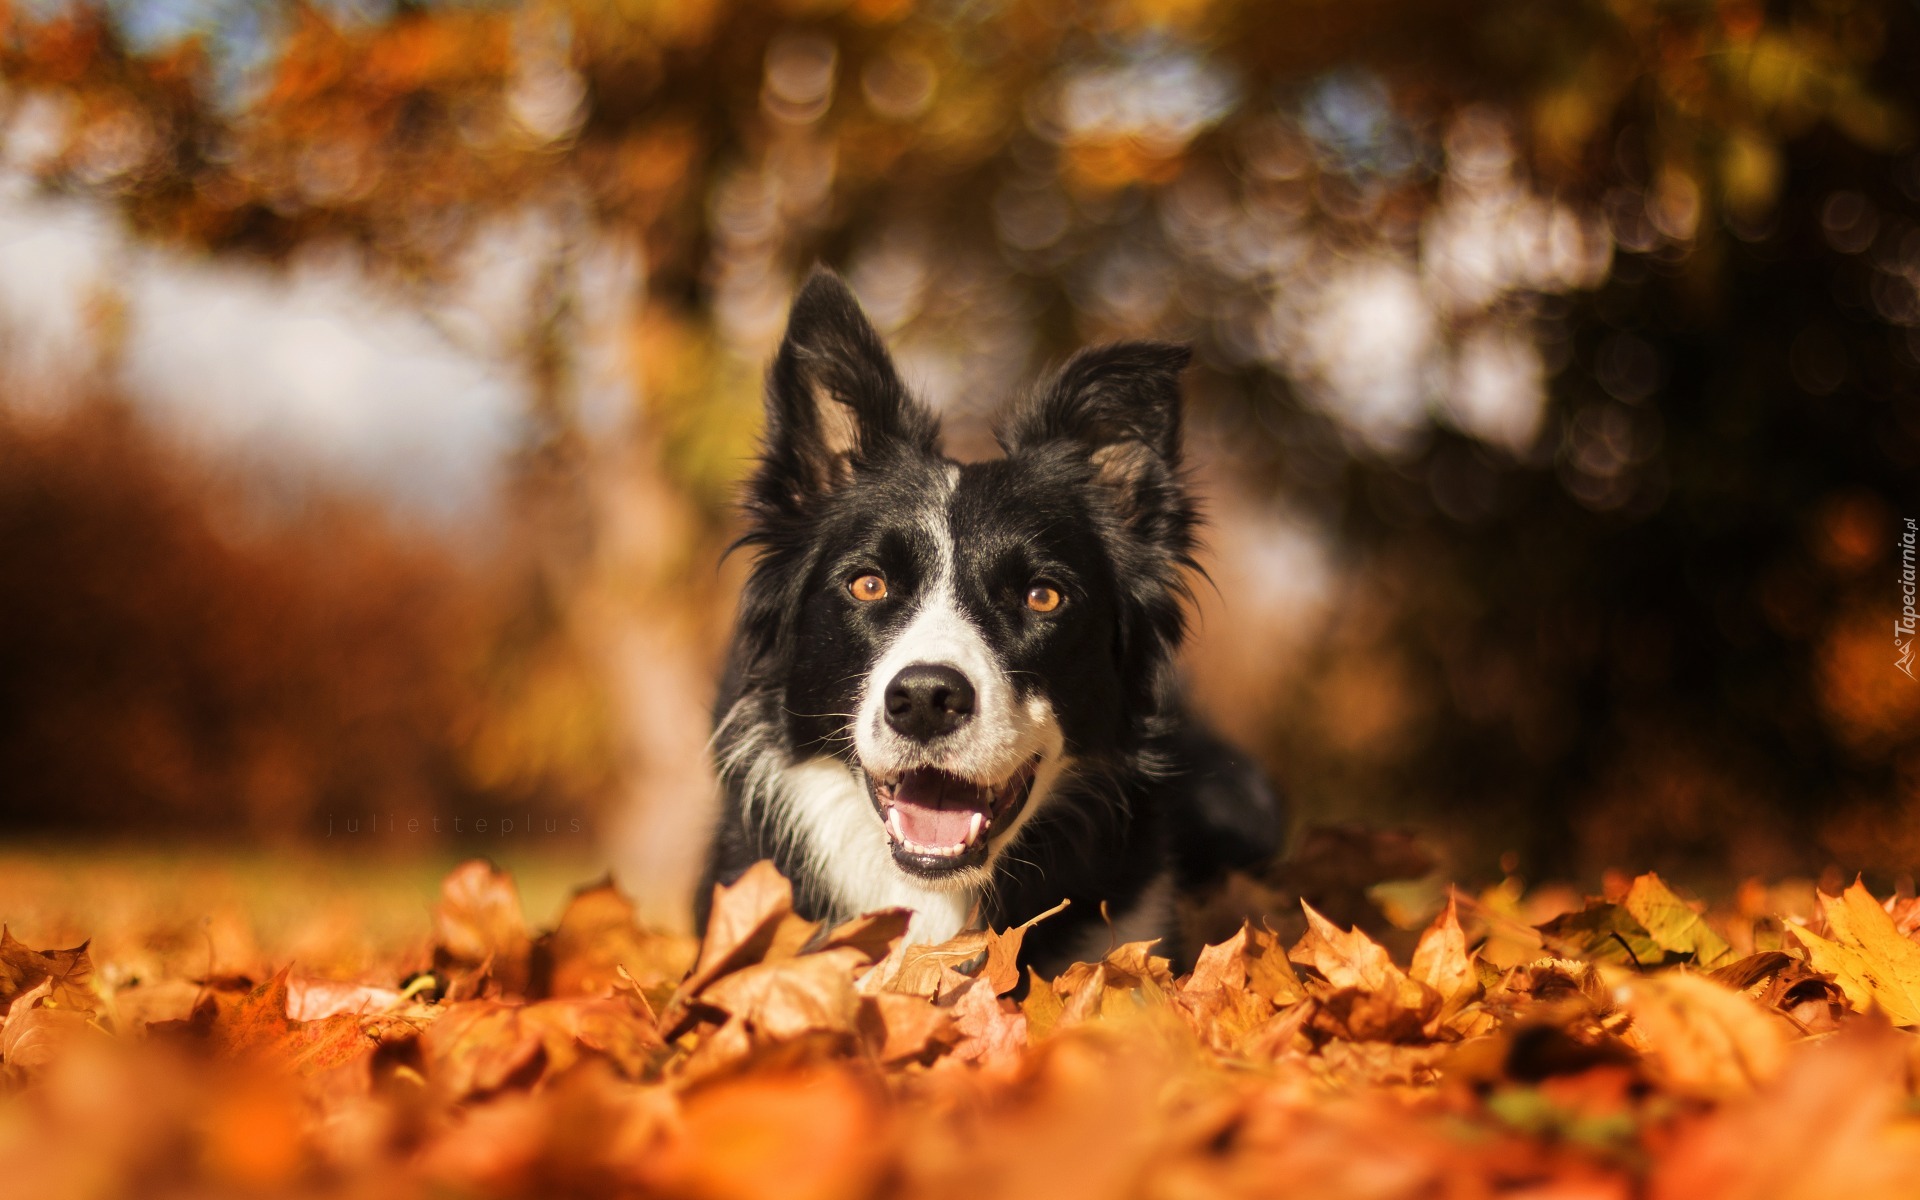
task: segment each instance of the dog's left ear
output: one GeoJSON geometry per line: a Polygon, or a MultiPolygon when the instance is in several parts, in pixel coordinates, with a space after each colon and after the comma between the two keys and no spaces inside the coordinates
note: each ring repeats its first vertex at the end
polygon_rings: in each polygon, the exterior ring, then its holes
{"type": "Polygon", "coordinates": [[[1187,346],[1152,342],[1127,342],[1088,349],[1076,355],[1018,411],[1001,439],[1010,454],[1063,442],[1086,454],[1095,481],[1127,527],[1148,539],[1168,543],[1177,553],[1186,550],[1193,522],[1192,508],[1180,480],[1181,373],[1191,358],[1187,346]]]}
{"type": "Polygon", "coordinates": [[[934,416],[907,392],[881,339],[847,285],[832,271],[817,266],[795,295],[784,339],[768,372],[766,391],[766,427],[760,483],[761,501],[787,513],[804,513],[814,500],[849,482],[856,467],[898,447],[931,454],[938,449],[938,427],[934,416]]]}

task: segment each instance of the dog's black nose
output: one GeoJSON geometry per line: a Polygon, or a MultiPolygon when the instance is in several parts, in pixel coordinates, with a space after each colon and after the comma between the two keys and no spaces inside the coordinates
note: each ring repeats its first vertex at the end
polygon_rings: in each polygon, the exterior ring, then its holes
{"type": "Polygon", "coordinates": [[[965,676],[951,667],[925,663],[910,665],[902,669],[887,686],[884,699],[888,724],[901,735],[921,741],[928,741],[954,730],[970,718],[974,710],[976,696],[973,686],[965,676]]]}

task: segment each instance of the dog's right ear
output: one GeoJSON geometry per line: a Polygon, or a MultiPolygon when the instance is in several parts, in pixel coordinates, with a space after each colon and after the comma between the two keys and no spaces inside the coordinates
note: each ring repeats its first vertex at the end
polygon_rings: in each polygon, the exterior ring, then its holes
{"type": "Polygon", "coordinates": [[[802,515],[814,501],[850,481],[856,468],[900,448],[932,454],[938,451],[938,426],[933,415],[907,392],[881,339],[845,283],[832,271],[816,266],[797,293],[790,312],[786,334],[768,373],[766,396],[766,432],[755,498],[762,506],[784,514],[802,515]]]}

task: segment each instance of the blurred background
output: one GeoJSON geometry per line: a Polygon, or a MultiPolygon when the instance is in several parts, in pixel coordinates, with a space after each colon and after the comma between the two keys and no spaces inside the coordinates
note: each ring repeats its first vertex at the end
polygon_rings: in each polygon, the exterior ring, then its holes
{"type": "Polygon", "coordinates": [[[942,0],[559,0],[521,5],[421,0],[0,1],[0,830],[13,847],[201,846],[352,861],[552,853],[615,865],[653,919],[680,923],[710,811],[706,712],[743,562],[719,562],[759,425],[759,380],[795,282],[815,260],[843,270],[964,457],[983,454],[997,403],[1083,342],[1144,334],[1192,341],[1191,454],[1211,518],[1199,630],[1187,662],[1195,703],[1285,780],[1303,821],[1416,828],[1455,877],[1596,880],[1604,869],[1672,871],[1703,889],[1751,874],[1906,871],[1920,860],[1920,686],[1895,669],[1901,529],[1920,509],[1920,18],[1912,0],[942,0]]]}

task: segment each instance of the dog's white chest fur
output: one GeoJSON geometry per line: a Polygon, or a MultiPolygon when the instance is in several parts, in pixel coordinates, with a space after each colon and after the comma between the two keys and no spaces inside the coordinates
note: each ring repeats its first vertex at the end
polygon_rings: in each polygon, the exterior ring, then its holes
{"type": "Polygon", "coordinates": [[[894,863],[887,836],[863,785],[842,762],[831,758],[816,758],[782,769],[778,786],[786,830],[832,896],[835,910],[848,916],[893,907],[911,908],[915,914],[907,937],[911,942],[944,942],[964,929],[979,898],[971,887],[932,888],[911,878],[894,863]]]}

